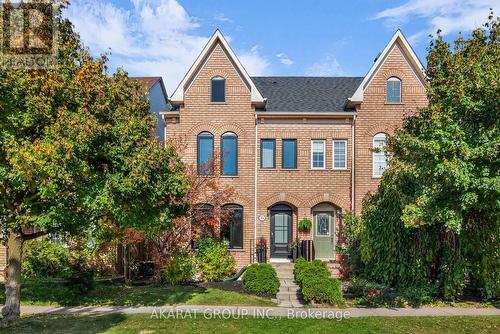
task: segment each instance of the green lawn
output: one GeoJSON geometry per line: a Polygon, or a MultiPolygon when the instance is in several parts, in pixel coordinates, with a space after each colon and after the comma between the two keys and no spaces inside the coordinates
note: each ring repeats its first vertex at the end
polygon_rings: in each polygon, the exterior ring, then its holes
{"type": "Polygon", "coordinates": [[[485,333],[500,333],[500,317],[384,317],[353,318],[341,320],[295,319],[278,318],[274,319],[255,319],[251,318],[237,319],[204,319],[201,314],[195,319],[162,320],[151,319],[149,315],[128,315],[114,314],[98,316],[36,316],[24,318],[14,325],[6,328],[0,328],[0,333],[52,333],[121,333],[147,334],[166,333],[215,333],[219,334],[226,333],[311,333],[315,334],[322,333],[409,333],[413,334],[424,333],[472,333],[476,334],[485,333]]]}
{"type": "MultiPolygon", "coordinates": [[[[130,306],[154,306],[180,304],[219,305],[275,306],[270,300],[251,295],[209,288],[207,289],[190,286],[167,287],[163,286],[129,286],[121,284],[97,284],[95,289],[85,296],[76,296],[72,294],[64,286],[33,281],[29,282],[23,282],[21,296],[23,305],[53,305],[70,306],[77,305],[90,306],[107,305],[130,306]]],[[[5,303],[5,294],[0,292],[0,305],[5,303]]],[[[0,291],[4,291],[4,286],[0,284],[0,291]]]]}

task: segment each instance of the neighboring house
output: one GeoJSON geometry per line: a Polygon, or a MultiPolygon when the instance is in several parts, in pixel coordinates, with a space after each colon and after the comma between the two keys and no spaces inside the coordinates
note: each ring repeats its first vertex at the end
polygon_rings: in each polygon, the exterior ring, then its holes
{"type": "MultiPolygon", "coordinates": [[[[336,246],[342,239],[342,213],[353,211],[359,215],[364,195],[376,189],[383,171],[389,166],[384,150],[387,134],[391,134],[402,123],[404,116],[427,104],[423,66],[399,29],[376,60],[365,77],[250,77],[220,32],[215,32],[170,99],[173,109],[162,114],[165,121],[167,138],[187,140],[187,151],[183,153],[183,160],[189,164],[197,164],[200,177],[212,176],[211,162],[220,163],[220,172],[217,176],[222,184],[234,187],[236,194],[226,205],[233,214],[229,228],[216,229],[229,241],[231,251],[240,267],[253,261],[255,240],[265,239],[269,248],[268,259],[287,259],[290,243],[298,239],[313,240],[316,258],[332,261],[339,261],[336,246]],[[298,221],[306,217],[313,221],[313,228],[308,232],[298,231],[298,221]]],[[[200,203],[199,209],[210,212],[213,208],[207,203],[200,203]]]]}
{"type": "Polygon", "coordinates": [[[163,141],[165,138],[164,131],[165,129],[164,122],[160,114],[162,112],[166,111],[170,109],[170,105],[168,101],[168,95],[165,88],[163,81],[161,77],[130,77],[130,80],[134,80],[140,82],[142,90],[145,95],[149,99],[150,103],[150,109],[151,113],[155,115],[158,123],[155,130],[155,134],[158,139],[163,141]]]}

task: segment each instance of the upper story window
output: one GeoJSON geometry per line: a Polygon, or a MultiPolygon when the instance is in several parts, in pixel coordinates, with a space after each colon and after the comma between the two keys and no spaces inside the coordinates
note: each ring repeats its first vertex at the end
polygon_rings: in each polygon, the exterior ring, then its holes
{"type": "Polygon", "coordinates": [[[285,169],[293,169],[297,168],[297,140],[295,139],[283,139],[282,142],[282,168],[285,169]]]}
{"type": "Polygon", "coordinates": [[[217,76],[211,79],[211,102],[225,102],[225,80],[223,77],[217,76]]]}
{"type": "Polygon", "coordinates": [[[213,135],[209,132],[203,132],[198,135],[197,142],[197,167],[198,175],[213,175],[213,161],[214,155],[213,157],[214,147],[214,139],[213,135]]]}
{"type": "Polygon", "coordinates": [[[275,168],[275,140],[273,139],[261,139],[261,168],[275,168]]]}
{"type": "Polygon", "coordinates": [[[386,134],[382,133],[379,133],[374,136],[373,141],[373,177],[381,177],[383,173],[388,167],[388,161],[386,153],[386,134]]]}
{"type": "Polygon", "coordinates": [[[333,169],[346,169],[347,167],[347,141],[345,140],[334,140],[333,143],[333,169]]]}
{"type": "Polygon", "coordinates": [[[229,244],[229,248],[234,249],[239,249],[243,248],[243,207],[239,205],[234,204],[230,204],[222,207],[223,211],[223,215],[221,219],[220,226],[220,236],[222,240],[226,240],[229,244]]]}
{"type": "Polygon", "coordinates": [[[221,140],[221,155],[222,169],[221,171],[222,175],[226,175],[231,176],[237,175],[237,153],[238,147],[236,134],[231,132],[226,132],[228,133],[223,134],[221,140]]]}
{"type": "Polygon", "coordinates": [[[401,103],[401,80],[395,77],[392,77],[387,80],[386,91],[386,102],[389,103],[401,103]]]}
{"type": "Polygon", "coordinates": [[[326,168],[325,163],[325,141],[323,140],[312,140],[311,145],[311,168],[314,169],[324,169],[326,168]]]}

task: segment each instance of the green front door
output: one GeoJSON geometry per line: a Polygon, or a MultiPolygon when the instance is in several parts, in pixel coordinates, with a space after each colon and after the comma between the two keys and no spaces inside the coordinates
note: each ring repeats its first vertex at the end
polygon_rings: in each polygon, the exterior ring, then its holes
{"type": "Polygon", "coordinates": [[[335,257],[334,251],[335,235],[334,220],[332,212],[314,212],[314,237],[313,235],[314,244],[315,258],[320,259],[334,259],[335,257]]]}

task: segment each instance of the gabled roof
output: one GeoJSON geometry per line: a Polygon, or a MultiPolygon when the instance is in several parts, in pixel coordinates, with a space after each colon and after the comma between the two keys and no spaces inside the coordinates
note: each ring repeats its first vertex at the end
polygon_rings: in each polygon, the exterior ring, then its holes
{"type": "Polygon", "coordinates": [[[347,99],[352,95],[363,79],[363,77],[251,77],[259,90],[267,100],[265,109],[258,111],[273,112],[312,112],[316,113],[353,111],[345,108],[347,99]]]}
{"type": "Polygon", "coordinates": [[[163,82],[162,77],[158,76],[152,76],[150,77],[129,77],[129,80],[139,82],[141,86],[141,92],[144,94],[148,93],[153,86],[157,83],[159,82],[161,88],[166,101],[168,104],[168,95],[165,86],[163,82]]]}
{"type": "Polygon", "coordinates": [[[234,63],[243,79],[249,87],[251,92],[251,101],[257,104],[261,104],[265,103],[265,99],[264,99],[248,74],[232,50],[220,31],[217,29],[208,42],[177,88],[176,89],[170,99],[170,101],[174,104],[183,102],[184,98],[184,93],[187,85],[191,80],[195,76],[206,61],[210,54],[217,44],[220,44],[232,62],[234,63]]]}
{"type": "Polygon", "coordinates": [[[380,68],[396,43],[401,47],[403,52],[406,56],[415,74],[425,87],[425,72],[422,64],[409,43],[400,29],[398,29],[384,49],[378,57],[363,80],[354,93],[349,99],[348,105],[352,106],[352,105],[363,102],[363,95],[364,91],[380,68]]]}

